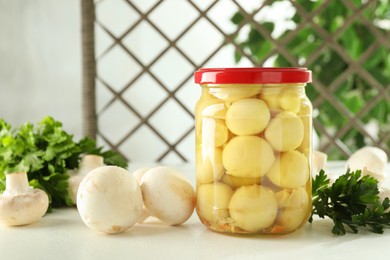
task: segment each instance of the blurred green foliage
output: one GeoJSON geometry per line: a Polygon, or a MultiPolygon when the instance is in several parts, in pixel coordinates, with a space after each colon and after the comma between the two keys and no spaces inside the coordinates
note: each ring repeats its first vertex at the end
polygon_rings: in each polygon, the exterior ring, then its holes
{"type": "MultiPolygon", "coordinates": [[[[286,43],[285,48],[300,66],[307,67],[313,72],[314,84],[321,84],[327,88],[344,72],[349,69],[348,59],[358,62],[364,54],[370,47],[374,48],[373,53],[363,60],[359,66],[363,67],[371,79],[370,80],[356,73],[349,73],[331,92],[353,116],[369,103],[368,102],[381,93],[369,83],[373,80],[389,92],[390,76],[390,46],[378,42],[377,35],[366,23],[371,23],[384,38],[389,37],[389,30],[377,25],[382,21],[390,22],[390,0],[370,1],[364,6],[367,1],[357,0],[349,0],[358,9],[363,8],[361,14],[367,19],[355,19],[351,22],[345,23],[354,11],[342,3],[345,1],[295,0],[296,4],[301,6],[304,11],[310,13],[321,7],[322,11],[312,17],[312,22],[307,22],[297,11],[288,22],[293,22],[297,27],[301,22],[306,24],[286,43]],[[324,37],[331,37],[345,53],[347,59],[334,47],[325,43],[324,37]],[[317,32],[322,29],[326,34],[317,32]]],[[[278,67],[290,67],[295,65],[280,53],[275,50],[275,45],[264,36],[264,32],[270,35],[275,31],[276,23],[272,21],[255,21],[247,20],[245,14],[237,11],[231,19],[232,23],[238,27],[249,27],[248,33],[243,36],[242,30],[234,35],[236,42],[246,54],[250,56],[257,66],[262,66],[272,55],[274,59],[273,66],[278,67]]],[[[375,137],[379,140],[390,131],[390,101],[381,98],[369,111],[360,118],[364,125],[374,122],[379,127],[375,137]]],[[[343,115],[329,102],[325,100],[316,104],[319,111],[316,120],[325,127],[330,134],[334,134],[346,124],[349,119],[343,115]]],[[[339,138],[350,151],[372,143],[371,139],[366,137],[356,129],[352,129],[339,138]]],[[[330,147],[326,151],[331,159],[345,159],[345,154],[335,147],[330,147]]],[[[321,96],[316,85],[307,88],[307,94],[313,102],[321,96]]],[[[295,29],[288,29],[278,36],[273,36],[275,40],[282,41],[292,33],[295,29]]],[[[234,55],[237,63],[243,58],[237,50],[234,55]]],[[[272,5],[276,3],[281,1],[272,1],[272,5]]],[[[320,135],[320,139],[324,141],[324,137],[320,135]]],[[[389,141],[386,147],[390,147],[389,141]]]]}

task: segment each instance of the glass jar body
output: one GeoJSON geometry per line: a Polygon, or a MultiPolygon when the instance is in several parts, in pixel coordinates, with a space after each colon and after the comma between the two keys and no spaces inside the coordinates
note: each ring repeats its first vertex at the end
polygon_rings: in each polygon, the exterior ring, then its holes
{"type": "Polygon", "coordinates": [[[196,150],[196,171],[197,213],[202,223],[213,231],[237,234],[280,234],[291,233],[305,224],[311,212],[311,166],[312,146],[311,142],[312,120],[312,106],[305,94],[305,84],[295,83],[293,84],[202,84],[202,94],[195,108],[196,150]]]}

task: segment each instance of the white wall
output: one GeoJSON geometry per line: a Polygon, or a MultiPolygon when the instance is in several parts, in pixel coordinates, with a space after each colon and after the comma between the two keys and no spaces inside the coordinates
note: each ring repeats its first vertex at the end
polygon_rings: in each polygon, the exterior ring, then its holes
{"type": "Polygon", "coordinates": [[[74,134],[78,139],[81,135],[81,70],[80,29],[80,17],[79,0],[0,0],[0,116],[13,125],[17,126],[27,121],[35,123],[45,116],[50,115],[63,122],[65,129],[74,134]]]}

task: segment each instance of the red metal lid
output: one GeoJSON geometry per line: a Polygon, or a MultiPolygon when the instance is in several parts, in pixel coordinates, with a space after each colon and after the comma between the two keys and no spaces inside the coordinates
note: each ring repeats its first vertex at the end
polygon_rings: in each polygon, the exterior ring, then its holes
{"type": "Polygon", "coordinates": [[[194,73],[195,83],[202,84],[268,84],[291,83],[306,83],[311,82],[311,71],[304,68],[291,67],[293,68],[202,68],[194,73]]]}

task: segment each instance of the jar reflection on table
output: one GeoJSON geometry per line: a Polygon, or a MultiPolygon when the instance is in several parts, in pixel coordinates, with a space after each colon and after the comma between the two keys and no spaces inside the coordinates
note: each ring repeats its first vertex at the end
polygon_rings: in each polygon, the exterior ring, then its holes
{"type": "Polygon", "coordinates": [[[309,81],[310,73],[304,69],[276,69],[254,68],[250,69],[202,69],[195,73],[196,80],[202,87],[202,95],[195,108],[196,148],[196,167],[197,213],[202,223],[210,229],[217,232],[241,234],[281,234],[293,232],[306,223],[311,211],[311,180],[310,175],[311,153],[312,106],[305,94],[305,84],[309,81]],[[232,79],[237,79],[237,73],[246,73],[250,75],[271,76],[283,73],[294,76],[294,72],[306,76],[307,80],[291,77],[277,83],[267,83],[260,76],[255,80],[243,78],[243,83],[228,82],[232,79]],[[221,77],[211,83],[203,77],[214,72],[227,74],[226,78],[221,77]],[[232,71],[235,77],[228,77],[232,71]]]}

